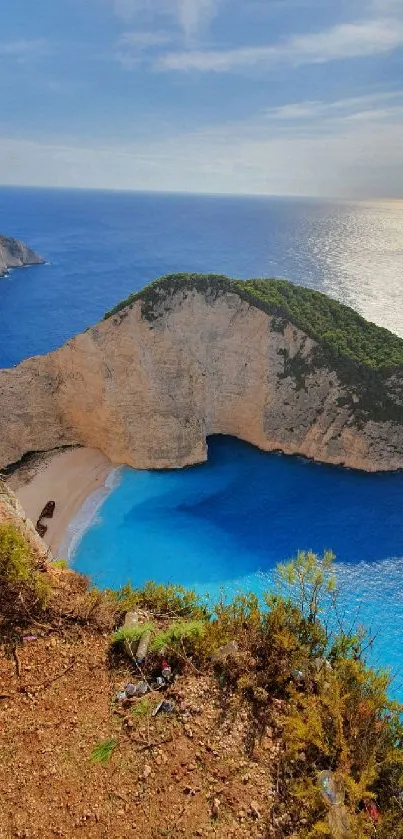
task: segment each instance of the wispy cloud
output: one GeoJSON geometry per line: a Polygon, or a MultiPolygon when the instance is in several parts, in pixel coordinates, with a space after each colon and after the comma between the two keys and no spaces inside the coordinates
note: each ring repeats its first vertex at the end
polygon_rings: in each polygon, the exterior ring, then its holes
{"type": "Polygon", "coordinates": [[[0,42],[0,57],[12,59],[22,63],[51,54],[52,50],[48,42],[44,39],[20,39],[6,42],[0,42]]]}
{"type": "Polygon", "coordinates": [[[120,64],[127,69],[131,69],[136,66],[152,53],[156,49],[167,44],[171,41],[171,37],[167,32],[149,31],[125,32],[119,39],[116,46],[115,57],[120,64]]]}
{"type": "Polygon", "coordinates": [[[149,20],[168,17],[174,20],[183,32],[187,39],[190,39],[213,18],[223,0],[113,0],[116,13],[125,21],[131,21],[142,16],[149,20]]]}
{"type": "Polygon", "coordinates": [[[310,122],[318,119],[322,120],[360,119],[370,114],[374,118],[380,118],[395,111],[394,102],[401,102],[397,109],[399,113],[403,107],[403,88],[402,90],[367,94],[357,97],[349,97],[333,101],[309,100],[286,104],[278,107],[269,108],[265,112],[267,118],[281,122],[310,122]]]}
{"type": "Polygon", "coordinates": [[[158,69],[165,70],[189,71],[187,70],[224,72],[261,65],[266,66],[282,63],[298,66],[373,55],[390,52],[403,45],[403,20],[391,19],[379,19],[340,24],[313,34],[295,35],[277,43],[261,46],[242,47],[228,50],[212,50],[202,51],[190,50],[169,53],[161,58],[158,63],[158,69]]]}

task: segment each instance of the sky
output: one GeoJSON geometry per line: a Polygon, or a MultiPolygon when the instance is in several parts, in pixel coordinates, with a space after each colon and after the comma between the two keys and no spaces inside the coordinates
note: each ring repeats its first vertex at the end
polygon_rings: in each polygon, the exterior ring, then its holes
{"type": "Polygon", "coordinates": [[[379,198],[403,198],[403,0],[122,0],[0,0],[0,184],[174,191],[379,198]]]}

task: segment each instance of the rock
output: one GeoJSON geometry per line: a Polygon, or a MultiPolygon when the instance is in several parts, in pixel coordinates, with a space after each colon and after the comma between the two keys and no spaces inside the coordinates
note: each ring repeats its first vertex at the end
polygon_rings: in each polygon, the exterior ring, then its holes
{"type": "Polygon", "coordinates": [[[36,524],[36,530],[40,537],[43,538],[47,531],[47,526],[42,523],[38,520],[36,524]]]}
{"type": "Polygon", "coordinates": [[[0,277],[7,273],[8,269],[30,265],[39,264],[43,264],[44,260],[36,253],[25,245],[25,244],[18,240],[0,235],[0,277]]]}
{"type": "MultiPolygon", "coordinates": [[[[130,629],[138,625],[139,620],[137,612],[130,611],[126,613],[124,622],[123,627],[125,629],[130,629]]],[[[135,658],[135,650],[138,644],[126,639],[124,643],[124,647],[127,654],[130,658],[135,658]]]]}
{"type": "Polygon", "coordinates": [[[220,647],[212,657],[212,662],[216,664],[224,664],[227,660],[229,656],[236,656],[239,650],[238,644],[236,640],[233,640],[221,647],[220,647]]]}
{"type": "Polygon", "coordinates": [[[141,636],[138,645],[136,655],[136,661],[139,665],[143,663],[147,655],[148,649],[151,639],[151,631],[146,629],[141,636]]]}
{"type": "Polygon", "coordinates": [[[0,479],[0,523],[10,523],[14,524],[28,542],[36,558],[41,562],[47,559],[51,560],[52,556],[50,550],[47,545],[43,542],[31,521],[27,519],[24,511],[16,496],[3,480],[0,479]]]}
{"type": "MultiPolygon", "coordinates": [[[[169,278],[119,309],[116,313],[49,354],[29,359],[11,369],[0,371],[0,468],[16,462],[27,452],[48,450],[70,444],[97,447],[113,462],[146,469],[179,468],[207,460],[207,435],[222,433],[237,437],[266,450],[303,455],[318,461],[371,471],[403,468],[403,366],[383,370],[337,357],[323,342],[313,339],[309,325],[304,332],[290,318],[280,318],[263,309],[257,297],[246,299],[242,291],[228,282],[196,278],[182,283],[169,278]]],[[[350,310],[333,301],[336,332],[350,310]]],[[[379,344],[395,341],[398,359],[402,341],[384,330],[379,333],[379,344]]],[[[356,327],[364,342],[371,327],[357,316],[356,327]]]]}
{"type": "Polygon", "coordinates": [[[39,521],[43,518],[52,518],[54,513],[55,507],[55,500],[51,500],[46,503],[39,517],[39,521]]]}
{"type": "Polygon", "coordinates": [[[211,813],[214,818],[218,818],[220,811],[220,805],[221,803],[219,798],[214,798],[211,807],[211,813]]]}
{"type": "Polygon", "coordinates": [[[258,805],[256,801],[251,801],[250,806],[250,812],[253,818],[257,819],[261,819],[261,814],[259,810],[258,805]]]}
{"type": "Polygon", "coordinates": [[[152,773],[152,769],[149,765],[145,765],[142,775],[142,778],[145,780],[149,778],[149,777],[152,773]]]}
{"type": "Polygon", "coordinates": [[[128,629],[136,627],[138,625],[139,621],[138,613],[133,611],[128,611],[125,616],[124,622],[123,624],[123,628],[128,629]]]}

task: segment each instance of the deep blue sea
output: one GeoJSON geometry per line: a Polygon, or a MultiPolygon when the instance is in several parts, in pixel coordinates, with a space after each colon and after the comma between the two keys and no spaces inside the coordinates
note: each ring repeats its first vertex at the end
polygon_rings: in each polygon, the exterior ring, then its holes
{"type": "MultiPolygon", "coordinates": [[[[0,189],[0,232],[23,239],[46,258],[48,265],[13,271],[0,282],[0,366],[10,366],[33,354],[47,352],[100,318],[117,301],[159,275],[175,271],[208,271],[238,276],[280,276],[323,291],[358,309],[363,315],[403,336],[403,202],[346,203],[284,198],[262,198],[45,190],[0,189]]],[[[377,636],[372,660],[392,668],[396,675],[395,694],[403,696],[403,473],[371,475],[314,464],[300,459],[262,453],[235,439],[211,438],[208,464],[180,471],[140,472],[124,468],[111,474],[109,488],[88,500],[65,536],[72,563],[102,585],[115,587],[129,580],[136,585],[148,579],[185,583],[216,598],[224,586],[227,596],[240,589],[260,592],[269,586],[276,563],[292,557],[298,549],[334,550],[347,618],[368,624],[377,636]]]]}

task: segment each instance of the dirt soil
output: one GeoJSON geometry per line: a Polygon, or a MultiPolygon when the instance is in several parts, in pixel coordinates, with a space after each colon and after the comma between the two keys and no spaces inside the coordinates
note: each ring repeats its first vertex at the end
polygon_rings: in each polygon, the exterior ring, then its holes
{"type": "Polygon", "coordinates": [[[24,631],[24,642],[16,647],[16,656],[11,644],[0,652],[0,839],[50,839],[54,837],[83,837],[90,839],[159,839],[163,837],[247,837],[251,839],[281,834],[273,821],[271,804],[276,798],[276,771],[279,747],[269,726],[257,737],[249,709],[239,699],[224,697],[215,675],[194,672],[178,676],[163,695],[153,692],[124,709],[114,698],[127,682],[141,679],[127,659],[112,667],[108,655],[108,636],[72,625],[57,632],[44,630],[24,631]],[[103,763],[92,760],[92,752],[98,743],[111,739],[117,741],[109,760],[103,763]],[[151,711],[163,697],[175,701],[175,711],[151,716],[151,711]]]}

